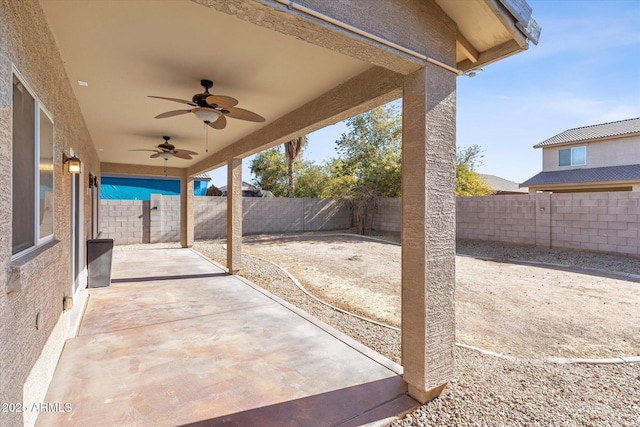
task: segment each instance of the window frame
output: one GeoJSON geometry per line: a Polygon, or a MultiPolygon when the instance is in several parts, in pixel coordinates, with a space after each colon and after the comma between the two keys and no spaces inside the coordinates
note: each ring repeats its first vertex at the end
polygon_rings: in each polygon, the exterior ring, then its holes
{"type": "Polygon", "coordinates": [[[558,149],[558,167],[580,166],[587,165],[587,160],[586,145],[582,146],[565,148],[558,149]],[[574,162],[574,150],[578,150],[581,149],[584,151],[584,162],[580,163],[574,162]],[[570,151],[570,163],[565,165],[561,164],[560,159],[562,151],[570,151]]]}
{"type": "MultiPolygon", "coordinates": [[[[56,182],[55,173],[55,122],[50,112],[42,103],[40,99],[17,68],[12,63],[12,82],[15,77],[34,100],[34,138],[33,143],[34,151],[33,155],[34,177],[34,184],[31,190],[33,199],[34,206],[32,222],[33,232],[33,245],[14,253],[13,236],[11,245],[12,253],[11,259],[12,261],[41,247],[54,240],[55,236],[55,186],[56,182]],[[51,219],[53,227],[50,234],[40,237],[40,211],[41,207],[40,198],[40,183],[41,125],[40,114],[42,113],[50,120],[52,127],[52,188],[51,219]]],[[[12,215],[16,214],[13,210],[13,203],[14,191],[13,180],[15,179],[14,172],[15,165],[12,160],[11,165],[11,181],[12,215]]],[[[12,113],[11,122],[12,135],[14,131],[14,117],[12,113]]],[[[12,83],[11,90],[11,102],[13,107],[13,95],[14,88],[12,83]]],[[[13,136],[12,138],[12,150],[13,148],[13,136]]]]}

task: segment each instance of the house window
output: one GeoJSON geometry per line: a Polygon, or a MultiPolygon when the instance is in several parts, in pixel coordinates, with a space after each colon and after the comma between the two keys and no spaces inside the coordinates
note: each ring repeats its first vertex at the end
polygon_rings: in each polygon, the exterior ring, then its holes
{"type": "Polygon", "coordinates": [[[559,166],[563,166],[586,165],[586,146],[558,150],[559,152],[559,166]]]}
{"type": "Polygon", "coordinates": [[[54,127],[53,122],[32,92],[20,77],[15,72],[13,76],[12,149],[12,255],[19,254],[53,239],[53,219],[54,197],[53,169],[53,143],[54,127]]]}

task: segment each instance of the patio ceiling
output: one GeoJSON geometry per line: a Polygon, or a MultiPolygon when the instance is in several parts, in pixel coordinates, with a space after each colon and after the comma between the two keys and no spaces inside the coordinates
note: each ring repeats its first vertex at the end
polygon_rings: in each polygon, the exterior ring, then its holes
{"type": "MultiPolygon", "coordinates": [[[[190,169],[193,173],[199,173],[220,161],[207,162],[203,159],[223,150],[237,156],[239,150],[229,150],[231,146],[326,93],[346,81],[378,66],[406,74],[420,67],[421,61],[362,38],[338,52],[322,46],[332,47],[336,39],[359,38],[339,31],[324,39],[317,35],[323,24],[300,25],[299,18],[275,1],[211,2],[211,7],[190,1],[40,0],[61,54],[72,86],[101,162],[163,167],[163,159],[149,159],[150,152],[131,152],[130,149],[153,149],[167,134],[176,147],[199,152],[192,160],[171,158],[166,166],[190,169]],[[153,119],[159,113],[191,107],[170,101],[148,98],[152,95],[190,100],[194,94],[202,92],[200,79],[209,79],[215,83],[210,93],[230,96],[240,100],[238,106],[255,112],[267,118],[265,124],[229,119],[225,130],[209,129],[209,153],[205,153],[205,125],[191,114],[162,119],[153,119]],[[273,8],[280,8],[280,15],[270,21],[259,14],[273,8]],[[383,59],[367,51],[367,46],[378,53],[383,59]],[[290,18],[287,24],[280,24],[284,15],[290,18]],[[245,12],[253,8],[259,11],[258,15],[245,12]],[[80,86],[79,81],[87,82],[89,86],[80,86]]],[[[526,48],[526,37],[517,31],[503,4],[517,0],[475,0],[467,2],[435,1],[460,27],[454,67],[475,68],[526,48]]],[[[379,37],[393,41],[393,28],[379,28],[379,37]]],[[[329,2],[316,7],[327,7],[326,14],[335,16],[334,4],[329,2]]],[[[397,5],[378,5],[402,11],[403,1],[397,5]]]]}
{"type": "MultiPolygon", "coordinates": [[[[74,91],[101,161],[106,162],[162,166],[163,159],[149,159],[149,152],[129,152],[128,149],[150,149],[162,142],[162,135],[170,135],[175,146],[200,153],[193,160],[169,159],[168,166],[187,167],[205,157],[205,125],[191,114],[162,119],[153,119],[156,115],[171,110],[191,108],[187,105],[146,97],[152,95],[191,100],[192,95],[203,92],[200,79],[211,79],[214,83],[211,93],[231,96],[239,100],[238,106],[255,112],[266,118],[268,123],[372,66],[366,63],[249,23],[192,2],[171,1],[43,1],[42,5],[59,47],[74,91]],[[88,87],[79,86],[78,81],[87,81],[88,87]]],[[[230,119],[225,130],[209,129],[210,152],[219,150],[259,128],[262,124],[230,119]]]]}

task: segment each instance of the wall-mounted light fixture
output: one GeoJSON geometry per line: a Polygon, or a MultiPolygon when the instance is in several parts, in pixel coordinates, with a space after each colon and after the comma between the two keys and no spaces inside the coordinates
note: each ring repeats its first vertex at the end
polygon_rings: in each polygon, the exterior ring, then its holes
{"type": "Polygon", "coordinates": [[[68,157],[67,155],[63,153],[63,163],[67,165],[67,169],[70,174],[80,174],[82,170],[82,164],[79,158],[77,158],[74,154],[72,157],[68,157]]]}
{"type": "Polygon", "coordinates": [[[474,69],[463,72],[462,76],[463,75],[472,78],[485,70],[482,68],[477,68],[479,69],[474,69]]]}

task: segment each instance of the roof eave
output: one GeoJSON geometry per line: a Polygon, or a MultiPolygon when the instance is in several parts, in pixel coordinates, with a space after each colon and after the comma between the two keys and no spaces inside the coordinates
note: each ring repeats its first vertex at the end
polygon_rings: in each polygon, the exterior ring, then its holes
{"type": "MultiPolygon", "coordinates": [[[[530,189],[541,188],[539,187],[550,188],[559,188],[582,187],[591,187],[595,188],[602,187],[609,187],[613,186],[624,185],[628,186],[634,183],[640,183],[640,179],[631,179],[627,180],[599,181],[592,181],[574,182],[564,183],[542,184],[531,184],[527,185],[530,189]]],[[[521,184],[522,189],[523,184],[521,184]]]]}
{"type": "Polygon", "coordinates": [[[589,143],[617,139],[638,136],[640,136],[640,132],[631,132],[633,133],[628,133],[616,135],[597,138],[593,138],[562,142],[544,145],[544,141],[533,146],[533,148],[547,148],[568,145],[573,145],[585,143],[589,143]]]}
{"type": "Polygon", "coordinates": [[[521,52],[528,50],[528,42],[530,41],[536,45],[538,44],[541,28],[532,16],[532,8],[527,4],[526,0],[482,0],[493,13],[510,35],[511,39],[494,46],[489,49],[482,52],[476,52],[478,56],[474,56],[473,60],[469,59],[462,60],[456,64],[457,68],[463,71],[467,71],[485,66],[521,52]]]}

